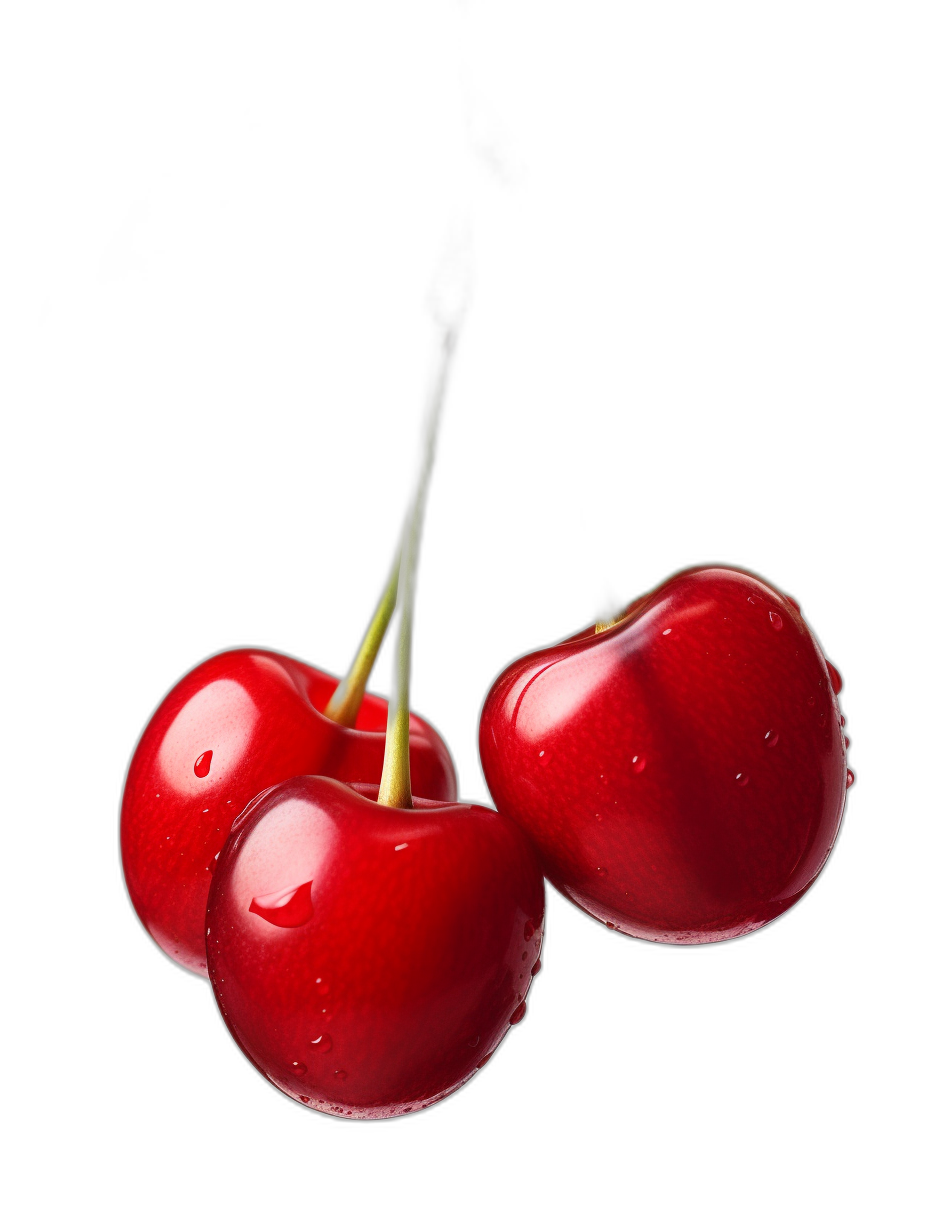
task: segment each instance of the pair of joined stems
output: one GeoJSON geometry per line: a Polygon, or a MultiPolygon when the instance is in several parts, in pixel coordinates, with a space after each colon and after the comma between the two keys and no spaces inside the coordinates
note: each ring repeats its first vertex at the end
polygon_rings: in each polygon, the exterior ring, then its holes
{"type": "Polygon", "coordinates": [[[398,600],[401,606],[396,653],[395,683],[389,709],[385,743],[385,754],[378,803],[394,808],[412,808],[412,800],[409,755],[409,734],[412,625],[416,571],[427,492],[434,460],[437,432],[457,337],[457,328],[447,326],[442,332],[438,366],[427,409],[424,450],[414,497],[406,517],[400,543],[386,584],[351,666],[333,694],[324,713],[328,718],[347,726],[353,726],[360,710],[367,682],[398,600]]]}

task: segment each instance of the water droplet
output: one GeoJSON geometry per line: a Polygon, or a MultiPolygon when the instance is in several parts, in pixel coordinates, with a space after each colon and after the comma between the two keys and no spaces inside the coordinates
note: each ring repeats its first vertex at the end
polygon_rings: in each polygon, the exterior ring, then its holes
{"type": "Polygon", "coordinates": [[[321,977],[317,977],[315,981],[316,990],[319,995],[323,996],[329,993],[330,989],[329,985],[322,981],[321,977]]]}
{"type": "Polygon", "coordinates": [[[476,1048],[480,1041],[480,1035],[473,1035],[467,1042],[468,1046],[472,1048],[476,1048]]]}
{"type": "Polygon", "coordinates": [[[846,782],[846,786],[849,788],[854,784],[855,780],[855,775],[852,770],[848,769],[847,774],[846,782]]]}
{"type": "Polygon", "coordinates": [[[539,760],[543,762],[546,760],[546,754],[545,750],[540,750],[538,754],[539,760]]]}
{"type": "Polygon", "coordinates": [[[662,631],[662,636],[667,636],[672,633],[672,628],[668,628],[662,631]]]}
{"type": "Polygon", "coordinates": [[[313,917],[313,908],[311,898],[312,880],[302,884],[290,886],[278,891],[254,897],[248,911],[258,915],[266,921],[279,927],[292,928],[306,924],[313,917]]]}
{"type": "Polygon", "coordinates": [[[336,1080],[341,1081],[345,1081],[348,1075],[346,1070],[335,1070],[333,1075],[336,1080]]]}
{"type": "Polygon", "coordinates": [[[540,971],[542,966],[540,959],[537,959],[531,970],[532,976],[536,976],[540,971]]]}
{"type": "Polygon", "coordinates": [[[597,822],[602,820],[602,817],[600,813],[595,813],[594,818],[597,822]]]}
{"type": "Polygon", "coordinates": [[[476,1068],[479,1069],[483,1068],[490,1060],[493,1054],[488,1054],[479,1061],[476,1068]]]}
{"type": "Polygon", "coordinates": [[[840,692],[843,686],[842,678],[835,666],[826,660],[826,666],[828,670],[830,681],[833,691],[836,695],[840,692]]]}
{"type": "Polygon", "coordinates": [[[846,719],[844,715],[840,715],[840,725],[843,729],[846,723],[846,719]]]}
{"type": "Polygon", "coordinates": [[[215,855],[209,862],[206,868],[208,874],[212,875],[215,870],[217,861],[217,857],[215,855]]]}
{"type": "Polygon", "coordinates": [[[293,1061],[290,1068],[292,1073],[297,1076],[301,1076],[305,1074],[307,1069],[306,1065],[299,1061],[293,1061]]]}
{"type": "Polygon", "coordinates": [[[645,756],[637,755],[632,758],[633,773],[642,773],[646,767],[647,762],[645,756]]]}
{"type": "Polygon", "coordinates": [[[845,749],[849,748],[851,742],[849,737],[845,736],[844,739],[845,749]]]}
{"type": "Polygon", "coordinates": [[[209,773],[211,764],[212,750],[207,750],[200,755],[196,760],[194,764],[194,772],[197,777],[202,778],[206,777],[209,773]]]}
{"type": "Polygon", "coordinates": [[[607,920],[606,925],[607,929],[612,930],[616,928],[615,924],[607,920]]]}
{"type": "Polygon", "coordinates": [[[523,932],[524,938],[527,941],[531,939],[535,932],[535,927],[532,920],[527,920],[525,924],[523,932]]]}
{"type": "Polygon", "coordinates": [[[810,696],[807,700],[807,705],[810,707],[814,707],[815,703],[815,699],[814,696],[810,696]]]}
{"type": "Polygon", "coordinates": [[[513,1012],[510,1017],[509,1020],[510,1025],[516,1025],[524,1018],[527,1011],[527,1005],[525,1001],[522,1001],[513,1012]]]}
{"type": "Polygon", "coordinates": [[[409,844],[406,842],[394,846],[394,852],[399,852],[408,848],[409,844]]]}
{"type": "Polygon", "coordinates": [[[750,781],[748,773],[741,772],[735,776],[735,782],[742,787],[747,785],[750,781]]]}
{"type": "Polygon", "coordinates": [[[310,1101],[310,1097],[303,1095],[299,1096],[300,1101],[307,1105],[310,1101]]]}
{"type": "Polygon", "coordinates": [[[522,961],[524,961],[528,956],[528,951],[523,951],[521,957],[522,961]]]}
{"type": "Polygon", "coordinates": [[[785,595],[786,600],[788,601],[797,612],[801,614],[800,604],[791,596],[785,595]]]}
{"type": "Polygon", "coordinates": [[[771,625],[775,631],[780,631],[783,627],[783,620],[781,615],[777,612],[772,610],[768,612],[771,625]]]}
{"type": "Polygon", "coordinates": [[[608,873],[608,869],[604,866],[597,866],[595,870],[597,876],[601,877],[605,877],[608,873]]]}
{"type": "Polygon", "coordinates": [[[314,1053],[327,1053],[332,1049],[333,1043],[330,1035],[326,1033],[322,1033],[317,1037],[309,1041],[309,1048],[314,1053]]]}
{"type": "Polygon", "coordinates": [[[769,730],[764,737],[764,742],[766,746],[770,748],[775,747],[779,740],[779,736],[777,732],[773,730],[769,730]]]}

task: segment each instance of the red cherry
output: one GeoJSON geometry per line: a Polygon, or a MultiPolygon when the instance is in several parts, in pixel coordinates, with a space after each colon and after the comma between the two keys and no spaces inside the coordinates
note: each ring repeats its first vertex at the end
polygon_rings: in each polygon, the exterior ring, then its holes
{"type": "Polygon", "coordinates": [[[480,722],[480,752],[486,780],[496,805],[530,834],[541,852],[544,872],[558,889],[608,926],[650,940],[690,943],[721,940],[752,931],[785,911],[809,888],[833,847],[850,779],[835,692],[841,679],[828,665],[794,602],[756,577],[727,567],[706,567],[680,573],[634,604],[611,627],[588,629],[559,645],[529,654],[506,669],[490,689],[480,722]]]}
{"type": "Polygon", "coordinates": [[[265,792],[237,820],[212,880],[206,917],[209,975],[222,1015],[235,1040],[260,1072],[289,1096],[322,1111],[360,1119],[389,1117],[423,1108],[456,1090],[485,1063],[509,1028],[520,1020],[542,946],[545,887],[536,857],[520,829],[490,808],[415,798],[411,809],[377,805],[377,787],[350,787],[323,777],[298,777],[265,792]],[[308,908],[301,923],[285,913],[302,892],[308,908]]]}
{"type": "MultiPolygon", "coordinates": [[[[131,761],[123,797],[121,821],[122,856],[127,888],[139,917],[154,939],[172,957],[195,972],[206,972],[206,957],[203,934],[206,902],[216,858],[238,813],[261,791],[297,774],[324,773],[342,780],[376,781],[380,777],[384,755],[387,701],[366,693],[354,728],[331,721],[322,713],[338,682],[335,678],[298,660],[265,650],[243,649],[217,654],[194,669],[169,692],[146,727],[131,761]]],[[[451,755],[435,730],[415,715],[410,716],[410,760],[414,790],[435,799],[456,800],[457,788],[451,755]]]]}

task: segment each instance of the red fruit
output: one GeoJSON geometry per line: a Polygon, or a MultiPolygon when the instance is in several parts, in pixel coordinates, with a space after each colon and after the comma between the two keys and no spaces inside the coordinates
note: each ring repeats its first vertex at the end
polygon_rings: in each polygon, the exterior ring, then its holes
{"type": "Polygon", "coordinates": [[[261,1073],[286,1094],[321,1111],[363,1119],[389,1117],[423,1108],[456,1090],[488,1060],[511,1024],[519,1021],[541,947],[545,889],[536,856],[519,828],[489,808],[415,798],[411,809],[379,806],[376,787],[349,787],[328,778],[300,777],[279,785],[255,800],[236,822],[211,884],[206,921],[210,981],[225,1021],[237,1043],[261,1073]]]}
{"type": "Polygon", "coordinates": [[[490,689],[480,723],[480,753],[487,783],[496,805],[530,835],[541,853],[545,874],[559,890],[608,926],[645,939],[686,943],[722,940],[755,930],[790,907],[812,885],[833,846],[843,812],[848,772],[836,692],[841,684],[792,600],[754,576],[722,566],[683,571],[631,605],[621,619],[601,632],[590,628],[559,645],[527,655],[506,669],[490,689]]]}
{"type": "MultiPolygon", "coordinates": [[[[354,729],[331,721],[321,713],[338,683],[334,677],[293,658],[263,650],[243,649],[220,653],[196,667],[173,688],[150,720],[133,755],[124,791],[121,820],[122,859],[128,891],[141,921],[164,951],[194,972],[205,972],[204,918],[210,883],[217,858],[235,818],[260,791],[299,774],[324,773],[341,780],[378,780],[383,766],[387,701],[366,693],[354,729]]],[[[414,790],[436,799],[456,799],[457,789],[452,758],[437,732],[414,714],[410,719],[410,762],[414,790]]]]}

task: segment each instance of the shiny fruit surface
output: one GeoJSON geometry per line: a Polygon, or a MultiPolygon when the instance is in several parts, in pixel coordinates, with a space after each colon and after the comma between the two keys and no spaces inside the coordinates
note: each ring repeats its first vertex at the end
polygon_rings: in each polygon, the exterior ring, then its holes
{"type": "Polygon", "coordinates": [[[491,688],[482,711],[479,739],[484,774],[495,804],[529,834],[541,853],[545,875],[570,899],[609,926],[642,939],[681,943],[723,940],[752,931],[785,911],[809,888],[830,853],[841,820],[849,776],[837,696],[841,679],[823,657],[795,602],[751,574],[725,567],[704,567],[677,574],[633,604],[616,623],[600,632],[592,628],[558,645],[529,654],[506,668],[491,688]]]}
{"type": "Polygon", "coordinates": [[[377,787],[350,787],[323,777],[299,777],[277,786],[259,797],[236,822],[213,877],[206,918],[209,976],[222,1015],[237,1043],[260,1072],[286,1094],[320,1111],[358,1119],[387,1118],[423,1108],[456,1090],[488,1060],[507,1030],[525,1015],[525,996],[538,965],[544,921],[544,884],[535,853],[520,830],[500,814],[480,806],[415,799],[412,810],[377,805],[377,787]]]}
{"type": "MultiPolygon", "coordinates": [[[[235,818],[259,792],[297,774],[324,773],[340,780],[378,781],[382,770],[388,704],[383,698],[366,694],[354,729],[332,722],[321,713],[338,683],[334,677],[296,659],[265,650],[239,649],[218,654],[197,666],[172,689],[148,723],[132,757],[124,790],[121,815],[122,860],[128,891],[142,923],[165,952],[191,970],[206,974],[204,923],[207,897],[217,857],[235,818]]],[[[457,784],[451,756],[437,732],[414,714],[410,719],[410,763],[414,790],[437,799],[456,800],[457,784]]]]}

